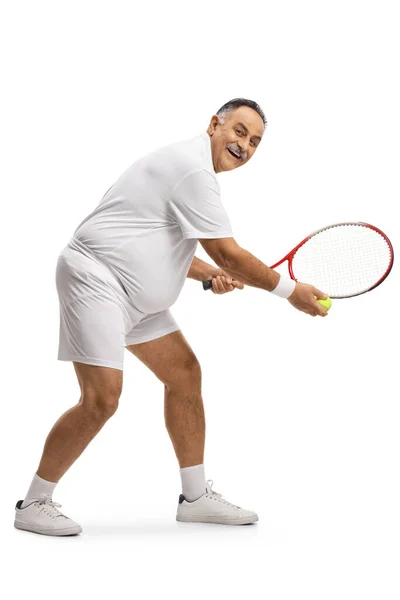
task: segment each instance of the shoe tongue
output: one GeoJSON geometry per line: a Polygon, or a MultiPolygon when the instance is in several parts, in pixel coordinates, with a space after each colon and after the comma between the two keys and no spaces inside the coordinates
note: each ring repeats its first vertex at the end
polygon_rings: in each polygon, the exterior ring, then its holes
{"type": "Polygon", "coordinates": [[[52,499],[52,495],[44,492],[42,492],[41,497],[41,499],[47,501],[47,500],[51,501],[52,499]]]}

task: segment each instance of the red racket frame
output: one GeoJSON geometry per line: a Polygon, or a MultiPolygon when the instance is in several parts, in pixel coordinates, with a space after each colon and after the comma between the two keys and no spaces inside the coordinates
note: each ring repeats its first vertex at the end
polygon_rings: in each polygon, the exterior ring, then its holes
{"type": "MultiPolygon", "coordinates": [[[[269,268],[274,269],[287,260],[288,262],[288,268],[291,279],[297,282],[298,281],[293,273],[292,262],[295,255],[299,248],[305,244],[309,240],[316,235],[326,230],[340,226],[361,226],[369,228],[380,234],[385,240],[388,245],[390,252],[390,263],[385,273],[372,287],[358,294],[354,294],[354,296],[360,295],[372,290],[382,283],[388,276],[392,268],[394,260],[394,253],[392,244],[386,234],[378,228],[370,224],[363,222],[343,222],[324,227],[310,234],[303,240],[284,257],[269,268]]],[[[338,297],[337,299],[346,298],[344,297],[338,297]]]]}

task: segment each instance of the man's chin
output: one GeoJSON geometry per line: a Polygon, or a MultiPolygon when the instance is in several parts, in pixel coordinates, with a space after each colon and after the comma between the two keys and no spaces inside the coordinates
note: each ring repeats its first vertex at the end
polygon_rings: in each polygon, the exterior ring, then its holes
{"type": "Polygon", "coordinates": [[[233,170],[235,170],[241,166],[242,166],[243,163],[240,163],[236,165],[229,165],[228,171],[233,170]]]}
{"type": "Polygon", "coordinates": [[[222,171],[229,171],[234,170],[241,166],[243,163],[241,162],[237,164],[234,164],[230,161],[226,161],[222,166],[222,171]]]}

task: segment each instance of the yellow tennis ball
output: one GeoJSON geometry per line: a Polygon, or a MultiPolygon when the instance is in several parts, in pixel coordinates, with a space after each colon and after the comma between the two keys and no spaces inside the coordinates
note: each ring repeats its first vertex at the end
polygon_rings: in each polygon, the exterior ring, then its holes
{"type": "Polygon", "coordinates": [[[322,306],[327,310],[328,310],[331,308],[332,304],[331,298],[327,297],[329,298],[323,299],[317,299],[317,300],[321,305],[322,306]]]}

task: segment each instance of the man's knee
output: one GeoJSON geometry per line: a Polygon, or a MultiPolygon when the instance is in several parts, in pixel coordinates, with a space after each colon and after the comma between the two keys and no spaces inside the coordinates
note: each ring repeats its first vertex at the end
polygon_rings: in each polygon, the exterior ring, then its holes
{"type": "Polygon", "coordinates": [[[85,408],[93,414],[93,418],[99,418],[102,420],[110,418],[116,411],[118,407],[119,401],[122,391],[122,377],[117,377],[91,381],[87,381],[82,387],[81,392],[81,401],[85,408]]]}
{"type": "Polygon", "coordinates": [[[102,420],[110,418],[117,410],[119,403],[119,399],[122,391],[114,388],[104,389],[100,391],[88,388],[83,390],[81,398],[81,402],[86,409],[91,412],[94,418],[99,418],[102,420]]]}
{"type": "Polygon", "coordinates": [[[74,364],[81,390],[81,398],[80,403],[92,414],[93,418],[97,418],[104,420],[112,416],[117,411],[120,396],[122,392],[123,372],[119,370],[77,363],[74,364]]]}
{"type": "Polygon", "coordinates": [[[191,387],[201,387],[201,378],[202,376],[200,363],[192,352],[182,361],[182,363],[170,370],[166,378],[165,384],[168,389],[181,389],[191,387]]]}

